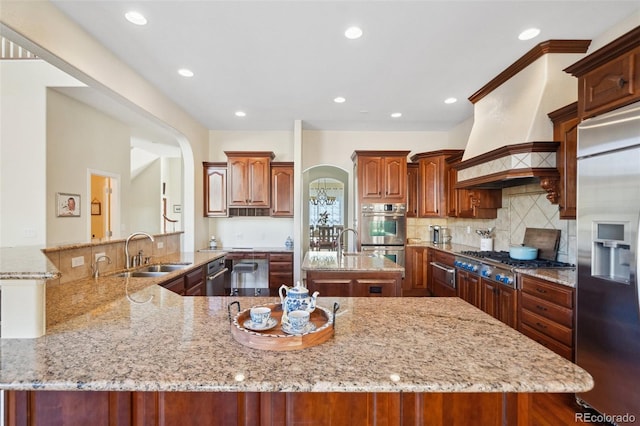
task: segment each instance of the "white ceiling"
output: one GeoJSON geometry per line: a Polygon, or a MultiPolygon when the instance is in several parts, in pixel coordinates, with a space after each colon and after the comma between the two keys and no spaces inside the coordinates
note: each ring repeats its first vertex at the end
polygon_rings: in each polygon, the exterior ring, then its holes
{"type": "Polygon", "coordinates": [[[197,1],[157,0],[137,1],[51,0],[57,7],[209,129],[220,130],[290,130],[294,120],[303,120],[305,129],[340,130],[448,130],[472,115],[473,109],[467,98],[541,41],[552,39],[595,39],[610,27],[640,10],[640,2],[634,1],[390,1],[224,1],[202,0],[197,1]],[[124,12],[135,9],[146,16],[148,24],[142,27],[133,25],[124,19],[124,12]],[[517,39],[518,33],[532,25],[543,30],[537,38],[524,42],[517,39]],[[359,40],[347,40],[342,33],[351,25],[361,26],[365,34],[359,40]],[[187,80],[175,72],[183,67],[194,70],[195,76],[187,80]],[[460,100],[450,106],[442,102],[450,96],[460,100]],[[341,105],[333,102],[335,96],[343,96],[348,100],[341,105]],[[244,119],[233,116],[236,110],[247,111],[244,119]],[[391,119],[391,112],[402,112],[402,118],[391,119]]]}

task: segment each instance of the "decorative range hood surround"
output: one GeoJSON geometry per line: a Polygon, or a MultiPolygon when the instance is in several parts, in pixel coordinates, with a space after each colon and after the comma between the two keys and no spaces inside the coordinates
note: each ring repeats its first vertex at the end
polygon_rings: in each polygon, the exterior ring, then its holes
{"type": "Polygon", "coordinates": [[[558,202],[554,187],[560,177],[556,165],[556,153],[559,143],[553,141],[553,125],[547,114],[577,100],[577,80],[563,71],[568,66],[582,58],[587,50],[591,40],[550,40],[539,44],[469,98],[474,105],[474,123],[465,150],[462,162],[454,166],[458,171],[457,188],[491,187],[495,188],[538,182],[549,192],[548,198],[553,202],[558,202]]]}

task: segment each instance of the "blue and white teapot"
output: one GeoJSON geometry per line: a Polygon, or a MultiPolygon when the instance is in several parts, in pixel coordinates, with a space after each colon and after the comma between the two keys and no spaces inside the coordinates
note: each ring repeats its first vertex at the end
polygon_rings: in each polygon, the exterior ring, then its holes
{"type": "Polygon", "coordinates": [[[314,311],[316,306],[316,300],[319,292],[314,292],[312,296],[309,296],[309,290],[298,281],[294,287],[290,287],[283,285],[280,287],[279,292],[283,310],[286,314],[293,311],[298,310],[308,311],[310,313],[314,311]],[[286,291],[286,298],[284,294],[286,291]]]}

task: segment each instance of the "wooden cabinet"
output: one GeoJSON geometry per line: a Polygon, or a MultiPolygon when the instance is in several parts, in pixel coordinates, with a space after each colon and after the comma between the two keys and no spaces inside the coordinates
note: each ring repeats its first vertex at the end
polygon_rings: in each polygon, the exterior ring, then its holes
{"type": "Polygon", "coordinates": [[[457,292],[457,296],[461,298],[476,307],[480,309],[482,308],[481,297],[481,287],[480,278],[476,275],[457,268],[456,272],[457,292]]]}
{"type": "Polygon", "coordinates": [[[560,142],[560,145],[557,152],[557,166],[560,177],[558,192],[559,215],[560,219],[575,219],[577,199],[576,193],[577,175],[577,127],[579,123],[577,102],[575,102],[548,114],[553,123],[554,133],[554,140],[560,142]]]}
{"type": "Polygon", "coordinates": [[[352,157],[356,171],[357,181],[357,191],[360,202],[395,203],[406,203],[407,199],[407,156],[410,151],[355,151],[352,157]]]}
{"type": "Polygon", "coordinates": [[[306,271],[306,284],[310,292],[319,291],[321,296],[332,297],[397,297],[401,296],[402,272],[393,272],[381,271],[371,272],[349,271],[340,272],[326,271],[306,271]]]}
{"type": "Polygon", "coordinates": [[[227,203],[227,163],[221,163],[203,162],[204,190],[204,217],[221,217],[228,216],[227,203]]]}
{"type": "Polygon", "coordinates": [[[271,216],[276,217],[293,217],[294,213],[294,166],[292,162],[271,163],[271,216]]]}
{"type": "Polygon", "coordinates": [[[416,163],[408,163],[407,166],[407,217],[418,217],[418,181],[419,165],[416,163]]]}
{"type": "Polygon", "coordinates": [[[185,284],[183,276],[179,276],[168,281],[160,284],[163,287],[180,295],[185,295],[185,284]]]}
{"type": "Polygon", "coordinates": [[[418,208],[417,216],[424,218],[447,217],[447,196],[449,192],[449,180],[448,165],[445,160],[451,156],[460,154],[463,151],[457,150],[442,150],[417,154],[411,157],[411,161],[419,163],[418,170],[418,208]]]}
{"type": "Polygon", "coordinates": [[[517,295],[516,290],[498,283],[480,278],[482,297],[482,310],[488,314],[508,325],[513,328],[517,328],[517,295]]]}
{"type": "Polygon", "coordinates": [[[269,288],[279,289],[281,285],[293,286],[294,282],[293,271],[293,253],[271,253],[269,256],[269,288]]]}
{"type": "Polygon", "coordinates": [[[431,295],[439,297],[454,297],[457,295],[456,290],[455,273],[453,273],[455,256],[453,254],[435,249],[430,249],[428,272],[428,287],[431,295]]]}
{"type": "Polygon", "coordinates": [[[583,119],[603,113],[631,103],[640,99],[640,26],[639,26],[592,53],[564,70],[578,77],[578,116],[583,119]]]}
{"type": "Polygon", "coordinates": [[[429,249],[427,247],[411,246],[407,246],[405,250],[405,276],[403,281],[402,292],[402,296],[428,296],[427,286],[428,272],[428,253],[429,249]]]}
{"type": "Polygon", "coordinates": [[[574,339],[574,289],[533,277],[521,275],[522,288],[520,294],[519,331],[558,354],[573,361],[574,339]]]}
{"type": "Polygon", "coordinates": [[[224,151],[228,158],[227,166],[228,180],[228,207],[270,207],[270,189],[271,175],[270,168],[271,162],[276,156],[271,152],[238,152],[224,151]]]}
{"type": "Polygon", "coordinates": [[[449,217],[483,219],[493,219],[497,218],[497,209],[502,207],[502,189],[481,189],[477,188],[471,189],[456,188],[457,180],[457,170],[453,166],[461,161],[463,153],[448,157],[446,161],[447,165],[447,216],[449,217]]]}

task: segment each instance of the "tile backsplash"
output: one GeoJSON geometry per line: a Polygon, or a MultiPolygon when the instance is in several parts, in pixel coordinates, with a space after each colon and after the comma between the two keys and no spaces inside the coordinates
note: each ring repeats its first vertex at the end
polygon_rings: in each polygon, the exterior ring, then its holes
{"type": "Polygon", "coordinates": [[[551,204],[546,198],[547,193],[535,184],[502,189],[503,207],[498,210],[498,217],[494,219],[457,219],[453,218],[441,219],[417,219],[409,218],[407,222],[407,237],[429,241],[429,225],[441,225],[449,227],[452,237],[452,242],[480,248],[480,237],[474,230],[495,227],[494,236],[494,250],[508,250],[511,244],[522,244],[526,228],[544,228],[561,230],[561,237],[557,260],[576,264],[576,220],[560,220],[558,205],[551,204]]]}

